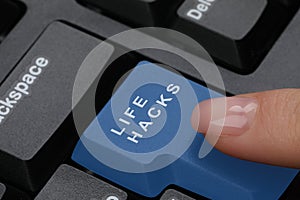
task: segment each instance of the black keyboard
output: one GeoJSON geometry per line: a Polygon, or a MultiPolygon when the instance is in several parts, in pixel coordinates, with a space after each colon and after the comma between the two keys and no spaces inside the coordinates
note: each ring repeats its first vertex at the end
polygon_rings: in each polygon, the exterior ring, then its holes
{"type": "MultiPolygon", "coordinates": [[[[0,195],[0,199],[43,199],[132,200],[148,199],[173,200],[212,199],[300,199],[300,175],[297,170],[260,164],[236,159],[214,150],[204,159],[197,158],[202,139],[200,134],[190,135],[191,139],[174,139],[192,131],[185,124],[181,127],[178,120],[188,118],[188,114],[176,107],[176,103],[180,102],[180,95],[175,97],[181,90],[174,82],[191,85],[198,94],[196,101],[204,100],[212,94],[216,96],[230,95],[283,88],[300,88],[299,66],[300,62],[300,1],[294,0],[106,0],[53,0],[49,1],[27,0],[0,0],[0,195]],[[146,136],[131,129],[133,119],[137,119],[142,115],[145,121],[136,122],[145,132],[154,125],[160,128],[158,132],[146,136]],[[163,124],[157,120],[163,112],[173,114],[163,124]],[[213,79],[215,72],[219,73],[226,91],[213,79]],[[132,91],[130,102],[126,102],[126,94],[132,91]],[[197,70],[211,76],[197,76],[197,70]],[[113,117],[116,121],[109,121],[115,110],[118,115],[113,117]],[[148,117],[139,108],[147,108],[148,117]],[[123,135],[130,129],[131,134],[123,135]],[[143,27],[158,27],[148,29],[143,27]],[[147,121],[149,117],[154,121],[147,121]]],[[[194,106],[190,95],[187,101],[181,99],[187,107],[194,106]]]]}

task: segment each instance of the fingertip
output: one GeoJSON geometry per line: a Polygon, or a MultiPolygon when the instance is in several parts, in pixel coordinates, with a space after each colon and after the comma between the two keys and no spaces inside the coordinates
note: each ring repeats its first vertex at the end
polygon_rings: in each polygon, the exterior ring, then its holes
{"type": "Polygon", "coordinates": [[[238,96],[206,100],[200,103],[194,108],[191,119],[192,127],[199,132],[205,134],[207,141],[219,150],[226,154],[243,159],[269,164],[300,168],[300,163],[299,154],[300,150],[299,146],[300,136],[298,127],[300,116],[297,111],[299,110],[299,102],[300,90],[279,90],[275,91],[269,91],[242,95],[238,96]],[[218,137],[215,143],[216,136],[218,137]]]}
{"type": "Polygon", "coordinates": [[[208,129],[210,121],[211,116],[210,107],[210,100],[205,100],[207,101],[204,101],[195,106],[195,107],[193,110],[191,120],[191,124],[194,130],[195,130],[200,133],[206,133],[208,129]]]}

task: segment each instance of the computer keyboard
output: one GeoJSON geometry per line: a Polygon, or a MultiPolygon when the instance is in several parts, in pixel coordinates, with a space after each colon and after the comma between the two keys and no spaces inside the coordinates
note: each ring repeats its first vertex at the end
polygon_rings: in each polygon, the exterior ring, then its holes
{"type": "MultiPolygon", "coordinates": [[[[189,61],[199,60],[199,69],[212,73],[213,64],[202,55],[200,50],[171,35],[162,42],[187,55],[190,60],[186,60],[169,52],[147,48],[132,51],[125,41],[107,41],[106,49],[96,56],[95,78],[102,73],[99,83],[90,78],[79,80],[81,86],[86,86],[74,102],[74,86],[83,63],[90,63],[86,58],[102,41],[126,30],[146,26],[158,26],[179,31],[190,36],[201,44],[213,58],[223,79],[227,95],[290,87],[299,88],[300,42],[300,2],[295,0],[226,1],[210,0],[88,0],[53,0],[49,1],[29,0],[0,0],[0,199],[86,199],[90,200],[155,199],[167,200],[174,199],[300,199],[300,178],[298,170],[272,166],[236,159],[213,149],[203,160],[197,156],[204,137],[193,131],[189,122],[192,109],[199,100],[225,95],[214,83],[197,76],[189,61]],[[99,63],[109,60],[112,52],[127,52],[102,71],[99,63]],[[80,117],[82,126],[78,129],[76,117],[80,117]],[[195,99],[190,95],[189,90],[197,92],[195,99]],[[90,94],[95,106],[88,105],[90,94]],[[156,126],[156,132],[147,131],[156,126]],[[127,95],[131,102],[123,101],[127,95]],[[96,129],[99,122],[103,130],[96,129]],[[183,87],[187,82],[192,88],[183,87]],[[174,70],[178,71],[184,75],[175,74],[174,70]],[[168,151],[157,152],[168,147],[168,151]],[[111,113],[118,115],[111,118],[111,113]],[[158,109],[163,117],[158,115],[158,109]]],[[[145,41],[149,36],[144,32],[145,41]]]]}

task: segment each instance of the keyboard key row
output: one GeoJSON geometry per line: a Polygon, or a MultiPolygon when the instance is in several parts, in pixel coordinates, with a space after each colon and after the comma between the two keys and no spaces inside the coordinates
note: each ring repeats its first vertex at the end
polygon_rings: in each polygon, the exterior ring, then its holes
{"type": "MultiPolygon", "coordinates": [[[[190,36],[199,42],[220,65],[242,74],[246,74],[254,71],[265,56],[299,7],[300,1],[286,0],[277,0],[273,1],[261,0],[228,0],[224,1],[216,0],[187,0],[183,1],[151,0],[133,0],[129,1],[115,0],[106,1],[92,0],[79,0],[81,3],[93,6],[98,8],[108,15],[116,18],[117,20],[122,21],[133,27],[140,26],[161,26],[177,30],[190,36]]],[[[177,41],[173,37],[173,43],[179,43],[180,46],[184,45],[183,41],[177,41]]],[[[193,47],[184,47],[188,50],[193,47]]]]}

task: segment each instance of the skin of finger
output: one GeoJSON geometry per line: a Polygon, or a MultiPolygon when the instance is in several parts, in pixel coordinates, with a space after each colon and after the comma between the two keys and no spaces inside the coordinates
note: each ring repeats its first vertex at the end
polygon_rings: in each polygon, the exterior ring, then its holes
{"type": "Polygon", "coordinates": [[[248,94],[246,95],[240,95],[240,97],[253,97],[257,99],[259,103],[254,121],[248,130],[243,134],[239,136],[231,136],[225,135],[220,137],[215,147],[225,153],[239,158],[254,161],[296,168],[300,168],[300,115],[300,89],[284,89],[282,90],[277,90],[265,92],[248,94]]]}

